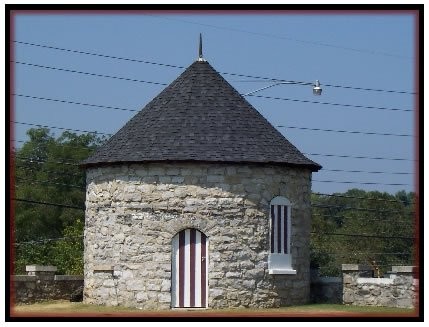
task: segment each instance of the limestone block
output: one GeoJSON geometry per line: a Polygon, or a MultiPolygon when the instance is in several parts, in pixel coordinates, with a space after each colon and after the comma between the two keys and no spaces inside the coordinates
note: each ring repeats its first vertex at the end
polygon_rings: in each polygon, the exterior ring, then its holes
{"type": "Polygon", "coordinates": [[[207,182],[212,183],[223,183],[224,181],[224,176],[222,175],[208,175],[207,178],[207,182]]]}
{"type": "Polygon", "coordinates": [[[151,167],[148,171],[148,176],[161,176],[165,175],[165,168],[161,167],[153,166],[155,167],[151,167]]]}
{"type": "Polygon", "coordinates": [[[182,176],[172,176],[171,181],[174,184],[182,184],[184,182],[185,178],[182,176]]]}
{"type": "Polygon", "coordinates": [[[135,297],[137,302],[141,302],[146,301],[149,299],[148,294],[145,292],[137,292],[135,297]]]}
{"type": "Polygon", "coordinates": [[[171,294],[167,292],[162,292],[158,294],[158,301],[161,303],[170,303],[171,301],[171,294]]]}
{"type": "Polygon", "coordinates": [[[132,279],[126,281],[126,289],[129,291],[140,291],[145,290],[145,286],[143,281],[139,279],[132,279]]]}

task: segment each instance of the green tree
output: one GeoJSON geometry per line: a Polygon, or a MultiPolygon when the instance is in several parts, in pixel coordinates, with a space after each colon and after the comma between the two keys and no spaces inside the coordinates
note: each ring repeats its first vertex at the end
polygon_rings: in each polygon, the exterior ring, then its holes
{"type": "Polygon", "coordinates": [[[344,193],[338,193],[328,196],[313,194],[312,199],[313,206],[312,223],[311,254],[312,266],[320,268],[322,274],[335,276],[341,274],[341,264],[348,263],[370,264],[379,269],[381,274],[389,270],[392,265],[404,264],[409,265],[413,263],[414,235],[414,194],[403,191],[395,195],[376,191],[367,192],[359,189],[352,189],[344,193]]]}
{"type": "MultiPolygon", "coordinates": [[[[105,139],[91,133],[78,135],[70,132],[64,132],[56,139],[50,132],[48,128],[29,129],[27,133],[29,139],[21,148],[15,151],[14,166],[14,178],[15,182],[14,195],[16,199],[14,203],[13,238],[15,243],[14,264],[15,273],[23,273],[26,264],[51,264],[55,261],[65,271],[72,271],[76,269],[61,264],[55,260],[59,248],[54,246],[56,240],[64,237],[66,233],[71,233],[70,228],[81,228],[80,235],[83,235],[84,210],[79,208],[84,208],[85,196],[85,172],[79,168],[79,163],[90,155],[95,148],[103,143],[105,139]],[[45,205],[41,203],[48,203],[52,205],[45,205]]],[[[65,248],[64,243],[61,248],[65,248]]]]}
{"type": "Polygon", "coordinates": [[[53,255],[54,255],[52,263],[57,266],[58,271],[63,274],[78,275],[83,274],[83,253],[84,249],[83,240],[83,234],[84,224],[81,220],[77,220],[71,225],[64,228],[64,238],[55,243],[52,250],[53,255]]]}

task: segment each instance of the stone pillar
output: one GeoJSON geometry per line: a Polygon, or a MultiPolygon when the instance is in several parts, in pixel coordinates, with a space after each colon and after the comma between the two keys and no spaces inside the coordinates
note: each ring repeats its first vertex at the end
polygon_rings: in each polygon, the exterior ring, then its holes
{"type": "Polygon", "coordinates": [[[414,278],[414,276],[416,268],[415,266],[392,266],[391,273],[393,275],[407,276],[408,277],[414,278]]]}
{"type": "Polygon", "coordinates": [[[393,295],[396,299],[397,305],[398,307],[402,307],[411,308],[416,306],[418,297],[419,287],[418,281],[415,277],[416,267],[414,266],[392,266],[391,273],[391,278],[394,278],[394,284],[396,289],[393,295]]]}
{"type": "Polygon", "coordinates": [[[352,264],[342,264],[343,280],[343,304],[352,304],[356,301],[357,291],[357,279],[361,277],[372,277],[372,268],[366,265],[352,264]]]}
{"type": "Polygon", "coordinates": [[[47,279],[54,280],[55,274],[57,270],[56,266],[51,266],[31,265],[27,265],[26,267],[27,275],[30,276],[35,276],[39,278],[40,279],[47,279]]]}

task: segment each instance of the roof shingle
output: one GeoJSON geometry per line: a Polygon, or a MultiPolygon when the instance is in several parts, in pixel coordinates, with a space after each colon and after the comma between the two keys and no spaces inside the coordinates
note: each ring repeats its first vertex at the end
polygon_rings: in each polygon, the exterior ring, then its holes
{"type": "Polygon", "coordinates": [[[206,61],[195,61],[183,73],[148,104],[91,156],[82,163],[83,166],[94,166],[118,163],[169,161],[190,161],[244,163],[268,163],[301,166],[317,171],[321,166],[307,158],[278,131],[254,108],[206,61]]]}

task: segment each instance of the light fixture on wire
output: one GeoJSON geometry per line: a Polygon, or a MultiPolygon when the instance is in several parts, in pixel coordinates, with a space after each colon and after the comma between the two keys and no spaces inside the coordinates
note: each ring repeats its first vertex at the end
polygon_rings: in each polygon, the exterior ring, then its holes
{"type": "Polygon", "coordinates": [[[320,96],[322,93],[322,87],[321,89],[319,80],[316,80],[316,82],[313,87],[313,94],[316,95],[320,96]]]}
{"type": "Polygon", "coordinates": [[[274,84],[249,92],[245,94],[242,95],[247,96],[248,96],[266,89],[279,85],[289,84],[296,85],[309,85],[313,86],[313,94],[319,96],[322,94],[322,88],[321,88],[319,80],[316,80],[315,84],[306,82],[287,81],[274,83],[274,84]]]}

